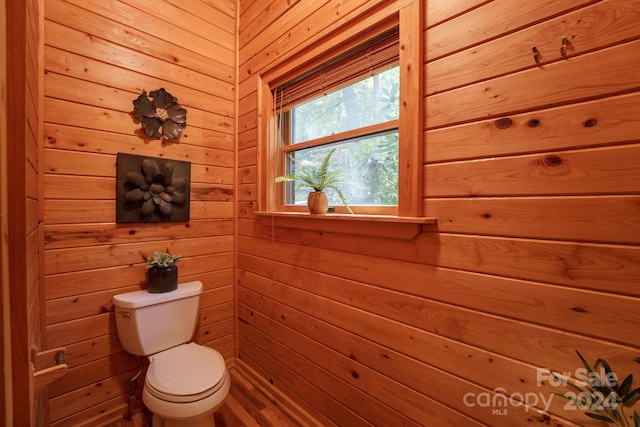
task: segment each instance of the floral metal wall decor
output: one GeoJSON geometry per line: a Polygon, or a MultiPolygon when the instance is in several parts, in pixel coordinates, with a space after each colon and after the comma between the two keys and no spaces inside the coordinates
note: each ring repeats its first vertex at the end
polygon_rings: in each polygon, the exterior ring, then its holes
{"type": "Polygon", "coordinates": [[[118,153],[117,162],[116,221],[120,223],[141,222],[189,221],[190,183],[190,173],[191,163],[182,161],[118,153]]]}
{"type": "Polygon", "coordinates": [[[142,127],[148,136],[154,138],[161,138],[164,140],[172,140],[180,137],[183,129],[186,125],[186,115],[187,111],[177,103],[177,98],[174,97],[163,88],[148,92],[153,101],[151,101],[144,90],[138,98],[133,101],[135,115],[142,125],[142,127]]]}

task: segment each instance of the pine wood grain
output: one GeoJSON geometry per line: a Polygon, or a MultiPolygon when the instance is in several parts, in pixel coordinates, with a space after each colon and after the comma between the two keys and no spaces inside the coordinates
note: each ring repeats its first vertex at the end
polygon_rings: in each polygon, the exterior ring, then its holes
{"type": "Polygon", "coordinates": [[[429,61],[470,46],[508,34],[513,31],[553,17],[596,1],[592,0],[568,0],[562,3],[554,2],[546,2],[536,5],[522,1],[512,1],[499,0],[486,2],[473,1],[454,2],[452,9],[459,7],[457,3],[461,3],[462,7],[471,7],[475,2],[479,6],[469,10],[442,24],[429,29],[428,34],[428,43],[425,58],[429,61]]]}
{"type": "Polygon", "coordinates": [[[38,185],[41,171],[42,107],[40,94],[42,85],[41,37],[40,24],[42,17],[42,9],[37,1],[31,1],[3,4],[4,14],[2,43],[6,47],[2,62],[9,64],[1,74],[1,83],[3,87],[2,104],[2,165],[2,235],[2,279],[3,293],[2,302],[3,326],[2,340],[5,350],[1,361],[11,368],[11,374],[2,373],[3,385],[1,410],[3,421],[22,420],[28,424],[38,423],[38,414],[45,412],[43,394],[39,388],[41,381],[33,376],[32,359],[33,349],[42,349],[42,333],[40,321],[42,302],[39,286],[42,272],[38,255],[41,251],[40,231],[42,216],[42,194],[38,185]]]}
{"type": "Polygon", "coordinates": [[[80,55],[110,63],[134,72],[143,73],[148,69],[152,69],[152,75],[169,82],[180,82],[189,88],[202,90],[209,94],[232,100],[233,86],[229,81],[223,81],[209,76],[200,71],[195,71],[184,68],[180,65],[172,62],[168,62],[150,55],[144,56],[130,48],[119,46],[100,37],[82,37],[83,33],[78,30],[64,26],[52,21],[48,20],[45,23],[45,37],[48,45],[58,48],[65,48],[68,40],[77,40],[73,50],[80,55]]]}
{"type": "MultiPolygon", "coordinates": [[[[112,88],[118,88],[138,95],[144,90],[151,90],[168,85],[166,81],[152,75],[141,75],[133,71],[121,68],[100,60],[86,57],[65,49],[65,46],[57,47],[46,45],[44,51],[46,67],[46,72],[52,72],[82,80],[88,80],[112,88]]],[[[186,87],[180,82],[172,82],[171,87],[175,93],[180,93],[179,102],[184,106],[188,106],[223,115],[227,112],[229,119],[233,119],[233,101],[227,95],[223,97],[215,96],[204,98],[197,89],[186,87]]]]}
{"type": "Polygon", "coordinates": [[[211,220],[191,221],[187,224],[181,223],[164,223],[159,226],[140,223],[132,223],[125,226],[111,222],[100,224],[52,224],[45,227],[45,248],[68,248],[72,247],[96,245],[108,243],[116,244],[123,243],[132,243],[141,239],[148,240],[155,240],[197,237],[218,236],[231,234],[233,225],[232,220],[218,219],[211,220]]]}
{"type": "Polygon", "coordinates": [[[528,110],[547,107],[570,101],[579,101],[603,97],[609,94],[615,94],[637,90],[637,76],[640,66],[639,40],[626,43],[622,43],[610,48],[597,51],[519,73],[503,76],[431,96],[426,99],[426,118],[427,128],[432,128],[528,110]],[[576,80],[576,75],[589,75],[589,80],[576,80]],[[521,77],[528,82],[526,88],[521,85],[521,77]],[[607,62],[606,70],[600,65],[607,62]],[[460,99],[465,99],[464,103],[457,102],[460,99]]]}
{"type": "MultiPolygon", "coordinates": [[[[203,182],[209,181],[229,184],[233,182],[232,167],[228,164],[222,164],[224,159],[228,159],[229,151],[225,149],[204,147],[196,144],[167,144],[156,141],[146,144],[141,141],[137,136],[117,134],[106,131],[98,131],[93,129],[79,128],[57,124],[45,124],[45,147],[50,148],[75,151],[69,155],[81,156],[84,152],[113,154],[113,165],[117,164],[115,153],[122,152],[153,157],[163,157],[192,162],[192,173],[196,180],[203,182]],[[203,178],[208,176],[208,180],[203,178]]],[[[221,146],[228,147],[230,139],[229,135],[217,133],[221,146]]],[[[64,159],[65,154],[61,153],[50,161],[54,165],[60,158],[64,159]]],[[[98,169],[102,174],[106,173],[107,169],[98,169]]],[[[73,166],[87,168],[87,164],[83,166],[73,166]]],[[[53,167],[57,170],[62,170],[58,167],[53,167]]],[[[214,145],[219,145],[210,141],[214,145]]]]}
{"type": "MultiPolygon", "coordinates": [[[[47,89],[46,95],[55,98],[113,110],[122,110],[131,112],[133,108],[133,102],[141,93],[109,87],[96,83],[53,72],[45,73],[45,85],[47,89]]],[[[190,100],[181,96],[178,100],[183,107],[188,108],[187,118],[189,127],[204,128],[230,134],[234,127],[234,123],[231,117],[208,111],[201,110],[185,102],[190,100]]],[[[218,147],[232,150],[231,137],[225,146],[218,147]]],[[[147,88],[147,92],[152,89],[147,88]]]]}
{"type": "Polygon", "coordinates": [[[188,8],[176,1],[155,2],[110,0],[90,8],[82,1],[47,0],[44,28],[44,89],[39,95],[44,105],[44,176],[40,179],[44,196],[44,210],[43,293],[48,310],[43,318],[48,341],[69,343],[71,373],[67,382],[53,386],[50,406],[57,406],[50,416],[55,425],[107,425],[120,419],[130,410],[123,387],[124,379],[135,366],[119,346],[111,312],[113,294],[144,288],[145,270],[142,253],[166,248],[185,257],[180,265],[180,280],[200,280],[204,283],[198,335],[206,345],[218,346],[225,357],[232,360],[235,350],[233,319],[233,239],[235,116],[235,2],[228,0],[199,2],[188,8]],[[191,220],[187,223],[145,224],[114,224],[116,155],[122,152],[191,162],[191,220]],[[144,90],[148,91],[165,86],[188,111],[187,126],[179,141],[167,142],[143,138],[139,123],[132,117],[132,101],[144,90]],[[134,251],[126,255],[111,257],[127,246],[134,251]],[[54,256],[54,268],[44,258],[54,256]],[[81,258],[88,262],[83,266],[76,264],[81,258]]]}
{"type": "MultiPolygon", "coordinates": [[[[21,274],[29,285],[21,300],[29,318],[15,326],[33,341],[40,340],[36,301],[43,297],[45,343],[68,348],[69,382],[50,387],[53,426],[126,425],[133,422],[124,385],[137,368],[118,343],[109,300],[114,293],[144,286],[145,268],[139,254],[162,246],[184,252],[181,277],[205,283],[197,340],[252,369],[254,382],[240,380],[217,419],[227,425],[291,425],[274,408],[296,404],[320,425],[365,425],[382,419],[386,424],[481,425],[521,426],[539,423],[588,425],[578,412],[568,413],[556,401],[546,417],[518,408],[501,418],[463,404],[464,392],[518,393],[559,391],[547,384],[535,385],[535,369],[575,370],[577,348],[591,361],[603,356],[620,371],[637,375],[639,272],[637,202],[639,119],[637,0],[538,2],[495,0],[426,1],[422,27],[422,83],[430,88],[424,99],[424,120],[413,129],[422,133],[423,192],[414,196],[423,209],[439,215],[438,229],[424,227],[414,240],[367,236],[262,225],[256,219],[260,150],[257,75],[278,66],[291,73],[322,53],[318,42],[342,30],[347,40],[415,1],[265,1],[201,0],[186,8],[180,0],[108,0],[90,8],[81,0],[46,0],[43,92],[34,71],[27,78],[27,110],[24,180],[15,188],[27,194],[25,249],[33,255],[21,274]],[[113,184],[116,154],[120,152],[191,161],[194,187],[190,225],[114,224],[113,184]],[[131,100],[142,91],[166,86],[190,112],[191,119],[179,144],[145,140],[131,115],[131,100]],[[246,397],[258,383],[275,394],[266,397],[246,397]],[[571,36],[567,57],[559,54],[561,35],[571,36]],[[540,49],[541,63],[532,62],[532,44],[540,49]]],[[[31,19],[25,57],[27,70],[36,70],[38,23],[31,19]]]]}
{"type": "MultiPolygon", "coordinates": [[[[224,60],[233,53],[234,40],[232,35],[226,31],[218,32],[221,36],[216,41],[215,47],[204,55],[195,52],[191,49],[178,49],[179,46],[197,45],[198,51],[207,43],[202,39],[197,44],[193,33],[176,28],[171,40],[163,40],[153,35],[154,31],[146,31],[153,25],[162,25],[160,19],[148,13],[145,20],[132,21],[136,14],[135,10],[121,2],[112,2],[108,5],[100,5],[84,9],[86,5],[78,1],[75,5],[65,2],[54,0],[47,3],[47,19],[89,33],[99,34],[103,38],[135,50],[151,55],[166,62],[178,63],[183,67],[209,74],[217,79],[233,82],[233,66],[224,60]]],[[[220,28],[233,28],[233,20],[223,14],[219,14],[219,21],[212,23],[220,28]]],[[[203,31],[217,32],[210,27],[205,29],[205,23],[200,21],[203,31]]],[[[173,8],[171,14],[178,19],[176,7],[168,6],[173,8]]],[[[204,13],[199,16],[200,20],[206,17],[204,13]]],[[[194,6],[193,13],[198,13],[194,6]]],[[[190,20],[192,25],[196,23],[190,20]]]]}
{"type": "Polygon", "coordinates": [[[640,188],[640,168],[636,160],[640,152],[640,145],[619,145],[611,147],[576,149],[517,156],[488,158],[476,160],[429,165],[425,169],[425,196],[431,197],[454,196],[472,197],[493,196],[555,195],[560,196],[622,194],[637,194],[640,188]]]}
{"type": "Polygon", "coordinates": [[[426,131],[425,135],[430,149],[425,151],[425,163],[478,158],[486,158],[499,155],[518,154],[575,148],[584,148],[618,144],[627,141],[630,135],[637,135],[640,131],[640,119],[634,112],[640,102],[640,95],[636,92],[626,95],[614,96],[599,100],[571,104],[519,114],[508,115],[495,119],[477,121],[463,125],[426,131]]]}
{"type": "Polygon", "coordinates": [[[640,203],[640,196],[630,196],[526,197],[503,197],[498,200],[490,198],[454,198],[430,199],[425,202],[425,211],[439,219],[439,229],[444,232],[467,233],[489,232],[490,228],[497,235],[549,239],[557,239],[587,242],[639,244],[640,226],[634,218],[640,203]]]}
{"type": "Polygon", "coordinates": [[[621,40],[637,38],[636,25],[640,3],[636,0],[627,1],[609,1],[599,2],[552,19],[543,21],[539,24],[528,26],[503,37],[492,39],[479,45],[473,45],[466,49],[430,62],[425,74],[426,94],[432,94],[491,78],[497,75],[511,74],[525,69],[539,67],[543,64],[566,59],[593,50],[600,49],[621,40]],[[560,46],[563,37],[567,37],[570,44],[565,55],[561,54],[560,46]],[[540,55],[540,61],[534,62],[531,49],[534,44],[540,55]],[[456,73],[450,73],[451,69],[456,69],[456,73]]]}

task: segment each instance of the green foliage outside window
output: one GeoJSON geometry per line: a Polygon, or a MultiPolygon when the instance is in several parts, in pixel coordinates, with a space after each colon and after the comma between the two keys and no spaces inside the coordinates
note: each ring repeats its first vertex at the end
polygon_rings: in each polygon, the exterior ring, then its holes
{"type": "MultiPolygon", "coordinates": [[[[366,77],[352,84],[294,107],[291,111],[292,144],[295,144],[398,119],[399,115],[399,67],[395,66],[377,74],[366,77]]],[[[332,159],[332,163],[345,174],[345,180],[357,183],[359,186],[345,186],[342,190],[351,205],[398,205],[398,130],[395,128],[384,132],[336,142],[326,145],[298,150],[292,154],[296,161],[287,165],[287,173],[294,173],[295,163],[304,164],[315,164],[321,161],[331,148],[338,147],[332,159]]],[[[303,190],[293,195],[294,184],[290,189],[287,198],[287,203],[298,204],[305,204],[307,191],[303,190]]],[[[340,201],[330,199],[330,203],[336,204],[340,201]]]]}

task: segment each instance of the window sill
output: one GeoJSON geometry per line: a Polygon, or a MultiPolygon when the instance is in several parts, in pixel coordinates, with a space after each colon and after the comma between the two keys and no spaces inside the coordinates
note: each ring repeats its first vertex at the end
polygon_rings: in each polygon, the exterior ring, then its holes
{"type": "Polygon", "coordinates": [[[288,228],[293,228],[340,233],[411,240],[421,232],[423,225],[432,225],[437,223],[436,218],[420,217],[406,217],[375,215],[347,214],[332,214],[321,215],[298,212],[276,212],[256,211],[255,214],[263,225],[288,228]]]}

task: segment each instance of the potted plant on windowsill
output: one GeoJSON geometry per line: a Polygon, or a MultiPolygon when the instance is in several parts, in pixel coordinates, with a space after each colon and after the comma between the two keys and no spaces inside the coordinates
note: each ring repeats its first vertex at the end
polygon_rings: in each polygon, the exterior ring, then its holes
{"type": "Polygon", "coordinates": [[[171,255],[168,251],[163,253],[154,250],[154,255],[147,258],[147,276],[148,292],[153,293],[160,293],[169,292],[177,289],[178,279],[178,268],[175,264],[179,262],[181,255],[171,255]]]}
{"type": "MultiPolygon", "coordinates": [[[[329,205],[327,196],[324,189],[332,189],[336,193],[346,208],[353,214],[341,190],[337,185],[346,183],[347,184],[356,185],[345,181],[341,181],[342,172],[337,170],[329,170],[329,164],[331,157],[337,148],[333,148],[327,154],[318,168],[311,167],[299,166],[294,174],[287,174],[274,178],[274,183],[297,181],[302,181],[296,186],[295,192],[302,188],[310,188],[313,190],[308,194],[307,204],[310,214],[327,214],[329,205]]],[[[290,159],[295,162],[295,159],[290,159]]]]}

